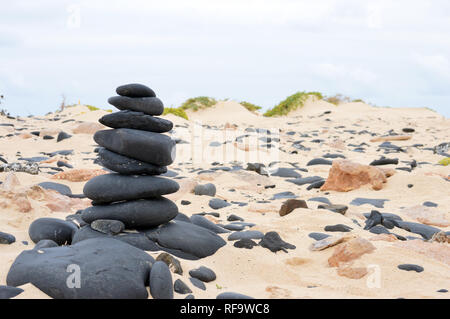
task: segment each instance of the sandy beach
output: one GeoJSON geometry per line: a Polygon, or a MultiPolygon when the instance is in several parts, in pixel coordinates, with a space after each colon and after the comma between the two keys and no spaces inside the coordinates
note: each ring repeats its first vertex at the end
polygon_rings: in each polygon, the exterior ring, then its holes
{"type": "MultiPolygon", "coordinates": [[[[257,298],[449,298],[450,276],[450,167],[438,164],[445,156],[434,152],[435,147],[450,140],[450,119],[426,108],[388,108],[374,107],[361,102],[335,105],[311,96],[303,107],[279,117],[265,117],[257,112],[250,112],[236,101],[221,101],[209,108],[187,112],[189,120],[169,114],[161,117],[173,122],[174,128],[165,134],[177,141],[177,155],[166,177],[179,183],[181,189],[165,197],[175,202],[179,211],[189,217],[200,214],[212,223],[223,226],[230,224],[229,215],[237,215],[247,224],[243,231],[275,232],[286,242],[296,247],[274,252],[258,244],[262,238],[252,239],[256,245],[250,249],[234,247],[235,241],[227,239],[234,231],[216,234],[227,243],[212,255],[196,260],[179,259],[184,274],[171,273],[173,282],[180,278],[190,288],[195,298],[214,298],[223,292],[234,292],[257,298]],[[390,171],[378,190],[369,182],[347,191],[320,188],[338,161],[346,161],[367,166],[383,157],[390,159],[398,159],[397,163],[370,167],[390,171]],[[367,217],[373,211],[393,214],[405,221],[438,228],[441,236],[426,238],[419,233],[396,226],[387,228],[379,223],[375,229],[365,229],[367,217]],[[204,265],[214,271],[217,279],[205,283],[205,291],[190,283],[189,271],[204,265]],[[310,233],[326,234],[340,240],[321,250],[311,250],[311,245],[317,242],[310,233]],[[285,201],[304,200],[307,206],[291,209],[285,216],[280,216],[280,210],[285,201]],[[216,191],[214,196],[194,194],[195,185],[214,184],[216,191]],[[302,185],[293,182],[300,177],[318,176],[322,184],[308,190],[309,182],[302,185]],[[318,207],[326,203],[346,206],[344,213],[318,207]],[[224,200],[228,206],[214,210],[209,204],[212,198],[224,200]],[[398,265],[410,264],[422,267],[422,272],[401,270],[398,265]],[[358,204],[358,199],[381,199],[381,208],[368,203],[358,204]],[[326,226],[343,225],[350,227],[349,231],[325,231],[326,226]],[[259,170],[249,164],[264,163],[266,169],[259,170]],[[310,165],[313,159],[323,159],[320,165],[310,165]]],[[[63,219],[92,205],[91,200],[82,196],[66,196],[54,191],[34,186],[43,182],[54,182],[68,186],[73,194],[83,194],[83,187],[90,178],[107,173],[98,162],[93,134],[106,127],[98,123],[99,118],[110,113],[103,110],[92,110],[81,104],[42,116],[10,118],[0,117],[0,156],[8,163],[36,162],[39,167],[38,175],[25,172],[0,172],[0,231],[15,236],[15,243],[0,245],[0,285],[6,285],[8,273],[14,261],[23,251],[32,249],[35,245],[29,235],[30,224],[36,219],[46,217],[63,219]],[[72,136],[57,142],[57,137],[61,131],[72,136]],[[70,165],[59,167],[60,162],[70,165]],[[71,150],[60,154],[53,152],[71,150]]],[[[25,291],[13,298],[50,298],[31,283],[19,286],[25,291]]],[[[163,251],[146,251],[155,259],[163,251]]],[[[187,295],[174,292],[174,298],[181,299],[187,295]]],[[[333,184],[343,182],[341,176],[333,184]]]]}

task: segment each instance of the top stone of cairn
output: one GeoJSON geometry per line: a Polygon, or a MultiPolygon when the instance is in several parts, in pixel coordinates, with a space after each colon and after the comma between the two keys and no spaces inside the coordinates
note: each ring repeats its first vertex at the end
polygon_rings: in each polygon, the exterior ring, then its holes
{"type": "Polygon", "coordinates": [[[150,88],[144,85],[136,83],[130,83],[132,84],[128,84],[117,87],[116,92],[117,94],[121,96],[132,97],[156,97],[156,95],[154,91],[150,88]]]}

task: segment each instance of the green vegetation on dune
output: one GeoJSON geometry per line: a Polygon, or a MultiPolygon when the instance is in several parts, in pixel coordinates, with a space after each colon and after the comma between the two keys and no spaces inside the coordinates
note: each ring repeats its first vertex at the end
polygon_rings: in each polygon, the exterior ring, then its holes
{"type": "Polygon", "coordinates": [[[263,114],[267,117],[287,115],[288,113],[301,107],[303,107],[304,103],[309,96],[314,96],[320,99],[324,98],[320,92],[307,92],[301,91],[303,92],[298,92],[288,97],[277,105],[263,114]]]}
{"type": "Polygon", "coordinates": [[[448,158],[445,158],[440,161],[439,162],[440,165],[446,166],[450,165],[450,157],[446,157],[448,158]]]}
{"type": "Polygon", "coordinates": [[[185,101],[180,107],[183,110],[191,109],[194,111],[205,108],[210,107],[216,104],[218,102],[213,98],[204,96],[200,96],[200,97],[191,98],[185,101]]]}
{"type": "Polygon", "coordinates": [[[188,120],[188,117],[185,111],[180,107],[181,108],[164,108],[163,116],[164,115],[171,114],[175,114],[173,115],[181,117],[183,118],[187,120],[188,120]]]}
{"type": "Polygon", "coordinates": [[[84,105],[91,111],[95,111],[100,110],[99,108],[91,105],[84,105]]]}
{"type": "Polygon", "coordinates": [[[254,111],[260,110],[262,107],[255,105],[249,102],[243,101],[239,103],[246,108],[248,110],[253,112],[254,111]]]}

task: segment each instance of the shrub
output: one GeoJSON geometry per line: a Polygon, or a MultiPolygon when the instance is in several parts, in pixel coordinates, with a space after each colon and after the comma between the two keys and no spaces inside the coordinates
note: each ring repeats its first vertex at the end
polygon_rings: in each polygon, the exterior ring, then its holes
{"type": "Polygon", "coordinates": [[[326,101],[333,104],[338,105],[338,104],[350,102],[351,100],[350,98],[341,94],[336,94],[336,95],[328,97],[325,98],[325,102],[326,101]]]}
{"type": "Polygon", "coordinates": [[[262,107],[255,105],[249,102],[243,101],[239,103],[246,108],[248,110],[254,112],[252,111],[256,111],[262,108],[262,107]]]}
{"type": "Polygon", "coordinates": [[[185,101],[180,107],[183,110],[191,109],[195,111],[215,105],[218,102],[213,98],[204,96],[200,96],[200,97],[191,98],[185,101]]]}
{"type": "Polygon", "coordinates": [[[91,111],[96,111],[100,109],[96,107],[91,105],[84,105],[91,111]]]}
{"type": "Polygon", "coordinates": [[[302,92],[298,92],[288,97],[277,105],[263,114],[267,117],[286,115],[290,112],[300,107],[303,107],[304,103],[310,95],[316,96],[317,98],[322,99],[323,97],[320,92],[302,92]]]}
{"type": "Polygon", "coordinates": [[[440,165],[446,166],[450,165],[450,157],[446,157],[448,158],[445,158],[440,161],[439,162],[440,165]]]}
{"type": "Polygon", "coordinates": [[[170,114],[175,114],[173,115],[181,117],[183,118],[187,120],[188,120],[188,117],[185,111],[180,107],[181,108],[164,108],[164,110],[163,115],[170,114]]]}

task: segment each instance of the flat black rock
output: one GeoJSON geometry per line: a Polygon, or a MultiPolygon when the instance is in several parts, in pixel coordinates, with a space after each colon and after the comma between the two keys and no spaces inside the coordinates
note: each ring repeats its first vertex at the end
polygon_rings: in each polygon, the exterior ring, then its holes
{"type": "Polygon", "coordinates": [[[94,140],[100,145],[116,153],[151,164],[162,166],[170,165],[174,161],[176,154],[176,142],[167,136],[162,134],[145,131],[123,128],[118,129],[104,130],[97,131],[94,135],[94,140]]]}
{"type": "Polygon", "coordinates": [[[178,257],[186,259],[195,260],[209,256],[214,254],[219,248],[223,247],[226,243],[223,239],[213,232],[202,227],[186,222],[178,220],[173,220],[168,223],[162,225],[155,229],[152,229],[146,232],[147,237],[156,243],[161,250],[164,250],[178,257]]]}
{"type": "Polygon", "coordinates": [[[0,233],[0,244],[9,244],[7,245],[14,243],[16,240],[15,236],[12,235],[7,233],[1,232],[0,233]]]}
{"type": "Polygon", "coordinates": [[[192,291],[181,279],[177,279],[174,283],[174,291],[180,294],[185,294],[192,293],[192,291]]]}
{"type": "Polygon", "coordinates": [[[238,293],[232,292],[225,292],[218,295],[217,295],[216,299],[254,299],[254,298],[249,296],[238,293]]]}
{"type": "Polygon", "coordinates": [[[402,265],[398,265],[398,268],[402,270],[411,271],[415,271],[419,273],[425,270],[424,269],[422,266],[421,266],[413,264],[400,264],[402,265]]]}
{"type": "Polygon", "coordinates": [[[381,159],[372,161],[369,165],[374,166],[387,165],[394,164],[392,165],[397,165],[399,162],[398,158],[392,159],[386,158],[381,159]]]}
{"type": "Polygon", "coordinates": [[[151,164],[127,157],[108,150],[103,147],[99,149],[98,154],[99,163],[103,166],[113,171],[123,175],[159,175],[163,174],[167,172],[167,166],[159,166],[151,164]]]}
{"type": "Polygon", "coordinates": [[[272,231],[267,233],[266,233],[259,243],[259,245],[263,247],[268,249],[274,253],[280,250],[281,250],[287,253],[287,249],[294,249],[297,247],[296,246],[286,242],[282,240],[278,233],[272,231]]]}
{"type": "Polygon", "coordinates": [[[189,279],[192,284],[196,287],[202,290],[206,290],[206,288],[205,284],[201,281],[199,279],[190,277],[189,279]]]}
{"type": "Polygon", "coordinates": [[[200,267],[189,271],[189,275],[194,278],[196,278],[204,282],[210,282],[215,280],[216,279],[216,275],[214,271],[204,266],[200,266],[200,267]]]}
{"type": "Polygon", "coordinates": [[[99,122],[104,125],[113,128],[125,128],[141,130],[153,132],[158,133],[162,133],[170,131],[173,127],[173,123],[171,121],[164,119],[145,114],[142,112],[136,112],[128,110],[125,110],[105,115],[99,119],[99,122]]]}
{"type": "Polygon", "coordinates": [[[52,240],[58,244],[58,245],[71,244],[73,234],[78,230],[77,226],[72,223],[67,221],[54,218],[40,218],[33,221],[29,228],[28,232],[30,237],[34,243],[38,243],[40,241],[44,239],[52,240]]]}
{"type": "Polygon", "coordinates": [[[349,232],[353,229],[352,228],[346,225],[341,224],[337,224],[335,225],[331,225],[325,226],[324,230],[330,232],[349,232]]]}
{"type": "Polygon", "coordinates": [[[116,93],[121,96],[134,97],[154,97],[156,96],[154,91],[150,88],[142,84],[134,83],[130,83],[132,84],[128,84],[122,85],[116,88],[116,93]]]}
{"type": "Polygon", "coordinates": [[[314,232],[309,234],[308,233],[308,237],[312,238],[317,241],[324,239],[328,237],[330,237],[330,235],[321,233],[314,232]]]}
{"type": "Polygon", "coordinates": [[[371,229],[373,227],[382,223],[383,219],[383,217],[380,212],[376,211],[377,210],[372,210],[369,216],[366,220],[364,229],[367,230],[371,229]]]}
{"type": "Polygon", "coordinates": [[[105,174],[94,177],[85,184],[83,192],[86,196],[97,203],[108,203],[126,200],[132,200],[158,197],[162,195],[174,193],[178,191],[179,187],[178,183],[172,180],[160,177],[150,176],[138,176],[130,175],[130,176],[115,174],[105,174]]]}
{"type": "Polygon", "coordinates": [[[73,136],[69,134],[62,131],[58,134],[57,138],[57,142],[59,142],[65,139],[67,139],[73,136]]]}
{"type": "Polygon", "coordinates": [[[175,203],[164,197],[158,197],[158,198],[128,201],[107,205],[100,205],[89,207],[82,212],[82,219],[89,224],[98,219],[110,219],[120,221],[125,224],[125,227],[129,229],[154,227],[168,222],[177,216],[178,212],[178,209],[175,203]]]}
{"type": "Polygon", "coordinates": [[[333,204],[331,205],[320,205],[319,204],[318,209],[324,209],[337,213],[344,215],[345,215],[346,211],[348,210],[348,206],[344,205],[333,204]]]}
{"type": "Polygon", "coordinates": [[[16,259],[9,270],[6,281],[9,286],[19,286],[30,283],[52,298],[61,299],[145,299],[149,296],[145,285],[148,280],[150,269],[155,260],[146,253],[125,243],[109,238],[97,238],[83,241],[74,245],[23,251],[16,259]]]}
{"type": "Polygon", "coordinates": [[[308,177],[292,179],[285,180],[287,181],[295,184],[301,186],[306,184],[310,184],[323,180],[323,178],[319,176],[308,176],[310,177],[308,177]]]}
{"type": "Polygon", "coordinates": [[[413,233],[420,234],[423,238],[427,240],[431,239],[434,234],[441,231],[440,229],[435,227],[418,223],[394,220],[394,224],[398,227],[413,233]]]}
{"type": "Polygon", "coordinates": [[[151,267],[149,283],[151,296],[155,299],[173,299],[173,289],[172,278],[171,273],[168,266],[164,262],[160,261],[156,261],[151,267]]]}
{"type": "Polygon", "coordinates": [[[17,295],[21,294],[24,290],[20,288],[8,286],[0,285],[0,300],[3,299],[10,299],[17,296],[17,295]]]}
{"type": "Polygon", "coordinates": [[[320,158],[319,158],[309,161],[306,165],[306,166],[321,165],[332,165],[332,161],[320,158]]]}
{"type": "Polygon", "coordinates": [[[213,210],[214,208],[216,210],[232,205],[224,200],[218,198],[214,198],[209,201],[209,205],[213,210]]]}
{"type": "Polygon", "coordinates": [[[72,195],[72,191],[71,191],[70,187],[67,186],[63,184],[52,182],[42,182],[37,185],[45,189],[55,190],[56,191],[65,196],[72,195]]]}
{"type": "Polygon", "coordinates": [[[369,204],[374,206],[378,208],[384,208],[384,202],[389,201],[388,199],[376,199],[360,198],[356,198],[349,204],[356,206],[360,206],[365,204],[369,204]]]}
{"type": "Polygon", "coordinates": [[[237,248],[239,248],[252,249],[253,247],[258,245],[257,243],[250,239],[246,238],[239,240],[235,242],[234,242],[233,246],[237,248]]]}
{"type": "Polygon", "coordinates": [[[149,251],[156,251],[160,250],[158,246],[145,235],[145,233],[139,232],[123,232],[116,235],[102,233],[91,228],[89,225],[83,227],[76,231],[72,239],[72,244],[74,244],[88,239],[99,238],[110,238],[118,240],[133,246],[142,250],[149,251]]]}
{"type": "Polygon", "coordinates": [[[264,235],[262,232],[258,231],[253,231],[250,230],[246,231],[241,231],[233,232],[233,233],[229,235],[227,239],[230,241],[246,239],[261,239],[265,236],[264,235]]]}
{"type": "Polygon", "coordinates": [[[192,215],[190,219],[192,223],[201,227],[205,228],[218,234],[223,233],[229,233],[230,231],[224,228],[217,225],[206,218],[202,216],[198,215],[192,215]]]}
{"type": "Polygon", "coordinates": [[[120,110],[129,110],[133,111],[142,112],[148,115],[161,115],[164,109],[164,105],[160,99],[156,97],[144,97],[132,98],[124,96],[116,96],[108,98],[108,103],[114,106],[120,110]]]}
{"type": "Polygon", "coordinates": [[[279,168],[273,173],[269,175],[274,176],[276,176],[286,178],[299,178],[302,176],[297,171],[291,168],[279,168]]]}

